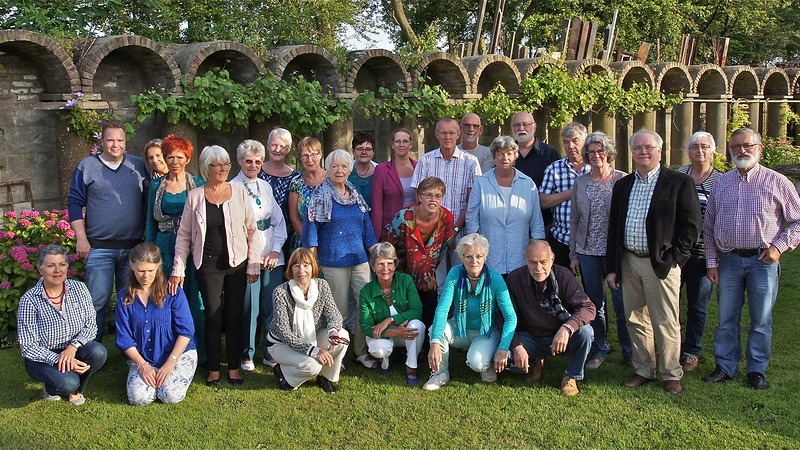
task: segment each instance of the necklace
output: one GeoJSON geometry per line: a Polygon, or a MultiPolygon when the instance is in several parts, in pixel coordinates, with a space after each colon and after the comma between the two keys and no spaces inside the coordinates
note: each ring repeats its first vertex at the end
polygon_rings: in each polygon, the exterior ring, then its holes
{"type": "Polygon", "coordinates": [[[602,172],[602,168],[601,170],[601,177],[598,178],[593,175],[594,174],[590,175],[592,181],[599,182],[607,178],[611,172],[609,169],[608,173],[604,174],[602,172]]]}
{"type": "Polygon", "coordinates": [[[221,203],[219,202],[217,198],[214,194],[212,189],[208,188],[206,188],[206,192],[207,192],[211,195],[212,199],[212,200],[219,209],[221,203]]]}
{"type": "Polygon", "coordinates": [[[261,193],[260,185],[256,180],[257,192],[255,195],[249,186],[248,185],[246,180],[244,183],[243,183],[247,191],[248,195],[255,199],[256,203],[260,208],[261,206],[261,201],[260,199],[261,193]]]}
{"type": "Polygon", "coordinates": [[[63,303],[63,299],[65,292],[65,284],[66,283],[62,284],[62,289],[59,295],[53,296],[50,295],[45,286],[44,291],[47,297],[53,305],[59,305],[63,303]],[[59,301],[54,301],[57,300],[59,301]]]}
{"type": "Polygon", "coordinates": [[[362,178],[366,178],[368,175],[372,167],[371,168],[371,163],[364,172],[363,174],[358,168],[358,166],[356,166],[356,171],[358,176],[362,178]]]}
{"type": "Polygon", "coordinates": [[[481,276],[475,277],[468,276],[468,279],[472,281],[477,281],[481,278],[479,277],[481,276]]]}
{"type": "Polygon", "coordinates": [[[315,175],[312,179],[312,174],[308,172],[304,172],[303,176],[307,184],[315,187],[324,176],[324,170],[323,172],[317,175],[315,175]]]}

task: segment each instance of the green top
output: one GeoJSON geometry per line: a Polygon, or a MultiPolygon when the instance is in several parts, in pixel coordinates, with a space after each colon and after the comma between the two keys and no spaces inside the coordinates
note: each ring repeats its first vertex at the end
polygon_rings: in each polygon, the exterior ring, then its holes
{"type": "MultiPolygon", "coordinates": [[[[412,277],[406,273],[395,272],[392,283],[391,298],[398,314],[393,316],[395,324],[400,324],[408,320],[421,319],[422,307],[420,299],[412,277]]],[[[377,280],[373,280],[363,287],[360,293],[360,326],[365,335],[372,337],[372,327],[390,316],[389,306],[383,297],[380,285],[377,280]]]]}

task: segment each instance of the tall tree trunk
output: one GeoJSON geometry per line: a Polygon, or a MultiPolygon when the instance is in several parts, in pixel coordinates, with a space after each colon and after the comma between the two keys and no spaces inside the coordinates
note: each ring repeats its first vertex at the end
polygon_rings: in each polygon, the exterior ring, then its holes
{"type": "Polygon", "coordinates": [[[420,42],[409,22],[405,13],[402,0],[391,0],[391,4],[394,18],[400,27],[403,35],[414,49],[420,49],[420,42]]]}

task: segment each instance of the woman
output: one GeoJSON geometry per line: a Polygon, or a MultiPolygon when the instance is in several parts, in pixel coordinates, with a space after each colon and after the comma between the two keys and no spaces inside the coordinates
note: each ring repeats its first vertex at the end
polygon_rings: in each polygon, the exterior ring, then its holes
{"type": "MultiPolygon", "coordinates": [[[[165,276],[172,273],[177,234],[181,219],[189,192],[205,183],[203,179],[186,171],[194,150],[190,140],[169,134],[163,141],[161,147],[167,161],[168,171],[163,177],[153,180],[148,197],[148,207],[146,222],[145,241],[155,243],[159,250],[163,261],[163,269],[165,276]]],[[[194,266],[190,265],[186,272],[186,279],[183,286],[193,319],[199,363],[204,363],[207,359],[205,344],[205,316],[199,287],[194,266]]]]}
{"type": "Polygon", "coordinates": [[[334,302],[330,287],[325,280],[317,278],[319,270],[314,253],[308,249],[298,248],[289,259],[285,275],[288,281],[278,286],[273,293],[274,310],[268,336],[270,352],[277,362],[273,369],[280,388],[284,390],[294,390],[306,381],[316,376],[317,384],[327,393],[337,392],[337,388],[333,383],[338,382],[343,360],[349,344],[349,335],[343,328],[342,318],[334,302]]]}
{"type": "Polygon", "coordinates": [[[449,383],[449,347],[467,348],[467,364],[472,370],[481,374],[481,380],[487,383],[496,382],[498,372],[502,371],[508,358],[508,351],[516,326],[517,319],[505,282],[498,272],[485,265],[489,249],[488,239],[476,233],[467,235],[459,241],[455,250],[463,264],[451,268],[447,276],[430,333],[429,365],[432,371],[431,377],[423,386],[423,390],[436,390],[449,383]],[[498,309],[503,318],[502,334],[497,331],[496,324],[498,309]],[[448,320],[452,305],[454,310],[453,318],[448,320]]]}
{"type": "Polygon", "coordinates": [[[165,161],[162,149],[162,139],[152,139],[145,144],[145,160],[152,179],[158,178],[164,175],[168,172],[168,167],[165,161]]]}
{"type": "MultiPolygon", "coordinates": [[[[701,229],[701,233],[697,242],[690,252],[690,258],[681,270],[681,283],[686,285],[687,303],[687,311],[685,331],[685,337],[682,342],[682,350],[681,363],[684,371],[694,371],[697,367],[702,347],[702,339],[705,329],[709,302],[712,290],[712,284],[706,276],[706,262],[704,252],[704,243],[701,229]]],[[[691,164],[677,169],[693,178],[701,208],[701,214],[704,219],[707,202],[713,183],[723,174],[712,166],[713,159],[715,154],[715,140],[709,132],[699,131],[691,136],[687,144],[686,151],[691,164]]]]}
{"type": "MultiPolygon", "coordinates": [[[[597,131],[587,136],[582,153],[583,161],[591,166],[591,171],[576,178],[572,193],[570,235],[570,268],[576,276],[580,274],[584,289],[596,307],[596,317],[591,323],[594,333],[594,338],[589,356],[585,365],[586,369],[595,369],[600,366],[610,349],[607,344],[608,326],[605,305],[606,270],[605,262],[607,233],[613,185],[626,174],[614,169],[612,165],[616,155],[615,145],[605,133],[597,131]]],[[[626,324],[626,319],[622,299],[622,291],[609,286],[616,318],[618,340],[620,344],[623,359],[627,365],[632,365],[632,347],[626,324]]]]}
{"type": "MultiPolygon", "coordinates": [[[[259,141],[247,139],[237,147],[237,159],[242,171],[230,182],[244,186],[249,198],[261,239],[260,262],[261,269],[258,282],[247,284],[243,311],[243,324],[241,370],[251,371],[255,368],[253,360],[255,351],[257,330],[260,316],[263,330],[267,330],[271,320],[272,308],[272,292],[283,280],[284,257],[282,247],[287,238],[284,217],[274,197],[271,186],[265,181],[258,178],[265,154],[265,148],[259,141]]],[[[267,350],[263,359],[268,362],[273,361],[267,350]]]]}
{"type": "Polygon", "coordinates": [[[438,300],[436,270],[447,253],[447,249],[455,234],[453,215],[441,205],[446,189],[444,182],[437,177],[428,177],[419,184],[417,191],[417,205],[398,210],[385,232],[384,240],[393,245],[398,254],[398,271],[409,274],[414,281],[422,304],[422,322],[430,329],[438,300]]]}
{"type": "Polygon", "coordinates": [[[371,218],[376,238],[380,238],[383,231],[390,222],[392,218],[402,207],[412,205],[416,202],[414,190],[411,186],[411,180],[417,161],[410,158],[411,144],[411,132],[404,128],[400,128],[394,131],[392,143],[393,155],[392,160],[380,164],[375,168],[372,180],[372,189],[371,218]]]}
{"type": "Polygon", "coordinates": [[[42,398],[55,402],[65,395],[71,404],[78,406],[85,403],[84,391],[91,376],[104,365],[108,353],[101,343],[94,341],[97,331],[96,316],[89,290],[82,282],[67,279],[68,265],[68,255],[65,248],[51,244],[41,248],[38,253],[37,268],[41,276],[40,280],[19,299],[17,324],[18,339],[26,370],[31,378],[43,384],[42,398]]]}
{"type": "Polygon", "coordinates": [[[348,178],[351,183],[364,199],[367,205],[371,205],[372,187],[373,177],[376,164],[373,160],[375,149],[375,142],[374,138],[371,134],[364,132],[356,132],[351,142],[354,159],[354,167],[348,178]]]}
{"type": "Polygon", "coordinates": [[[243,383],[239,370],[241,343],[243,306],[246,284],[256,282],[260,273],[261,251],[260,238],[247,192],[242,185],[227,183],[227,179],[231,165],[227,150],[217,145],[204,148],[200,156],[199,167],[206,184],[189,192],[176,242],[174,264],[168,287],[170,294],[176,294],[178,287],[183,285],[187,269],[187,260],[191,252],[204,305],[208,375],[206,382],[208,386],[217,386],[220,380],[221,336],[224,316],[226,335],[226,353],[228,365],[228,382],[235,386],[243,383]]]}
{"type": "Polygon", "coordinates": [[[128,287],[118,293],[115,313],[116,333],[116,344],[128,359],[127,396],[130,403],[136,406],[146,406],[157,399],[166,404],[174,404],[184,399],[198,364],[192,317],[184,291],[180,287],[175,294],[167,294],[166,281],[162,267],[162,257],[156,245],[146,242],[135,246],[130,255],[130,271],[128,287]]]}
{"type": "Polygon", "coordinates": [[[308,203],[314,190],[324,181],[327,174],[321,165],[322,155],[322,149],[320,141],[312,137],[305,137],[297,143],[298,154],[304,169],[302,175],[292,181],[289,188],[289,217],[294,232],[291,251],[301,246],[301,238],[303,231],[304,219],[307,215],[308,203]]]}
{"type": "Polygon", "coordinates": [[[487,263],[505,277],[511,271],[526,264],[524,253],[519,250],[524,249],[531,238],[545,239],[545,231],[540,207],[538,190],[533,180],[514,167],[518,152],[518,146],[511,136],[499,136],[489,145],[495,167],[476,180],[469,198],[466,216],[466,233],[481,233],[493,244],[488,256],[487,263]]]}
{"type": "MultiPolygon", "coordinates": [[[[350,307],[349,302],[351,298],[358,298],[360,291],[370,280],[370,271],[367,251],[376,241],[369,218],[369,207],[353,185],[346,180],[352,168],[352,160],[347,151],[339,149],[329,154],[325,160],[330,174],[313,193],[304,223],[302,240],[303,246],[309,248],[316,253],[326,280],[329,284],[336,304],[343,317],[347,319],[350,307]]],[[[357,314],[354,314],[355,339],[354,350],[357,361],[369,369],[376,369],[379,363],[368,354],[365,338],[357,322],[357,314]]]]}
{"type": "Polygon", "coordinates": [[[380,373],[385,374],[389,372],[389,358],[395,345],[406,347],[407,351],[406,364],[406,383],[413,386],[418,384],[417,367],[418,357],[424,343],[426,326],[421,322],[422,307],[413,280],[409,275],[395,271],[398,254],[390,243],[378,243],[370,249],[370,265],[377,277],[360,291],[360,321],[361,329],[365,334],[369,353],[381,361],[380,373]]]}
{"type": "Polygon", "coordinates": [[[302,174],[285,163],[291,149],[292,143],[292,137],[290,132],[283,128],[275,128],[269,133],[267,144],[267,159],[263,164],[258,177],[268,182],[272,189],[274,197],[282,212],[287,229],[287,238],[282,250],[284,257],[291,254],[291,244],[293,239],[297,239],[294,235],[294,230],[291,224],[289,210],[289,191],[291,183],[302,174]]]}

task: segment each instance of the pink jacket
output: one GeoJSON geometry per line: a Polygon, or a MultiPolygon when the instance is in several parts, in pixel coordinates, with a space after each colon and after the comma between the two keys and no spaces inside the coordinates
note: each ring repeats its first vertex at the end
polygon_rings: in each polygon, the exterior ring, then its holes
{"type": "MultiPolygon", "coordinates": [[[[232,194],[231,199],[222,204],[224,214],[230,267],[236,267],[244,261],[248,260],[247,273],[251,275],[260,275],[260,256],[261,244],[251,204],[243,184],[231,184],[232,194]]],[[[200,268],[203,258],[203,251],[206,234],[206,210],[204,188],[199,186],[188,193],[176,240],[174,262],[172,276],[184,277],[188,256],[191,251],[195,267],[200,268]]]]}
{"type": "MultiPolygon", "coordinates": [[[[379,164],[375,169],[372,181],[372,190],[371,219],[376,238],[380,240],[381,233],[385,227],[399,210],[408,205],[403,205],[403,189],[393,160],[379,164]]],[[[417,161],[411,158],[412,166],[416,167],[417,161]]]]}

